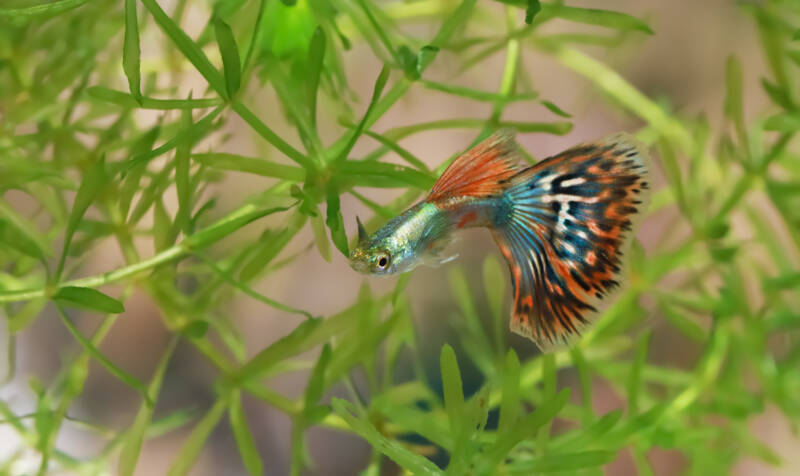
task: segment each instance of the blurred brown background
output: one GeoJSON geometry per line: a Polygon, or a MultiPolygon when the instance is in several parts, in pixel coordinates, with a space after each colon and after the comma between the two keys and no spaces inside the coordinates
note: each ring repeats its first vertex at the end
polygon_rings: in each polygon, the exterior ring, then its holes
{"type": "MultiPolygon", "coordinates": [[[[758,114],[767,105],[756,84],[765,69],[751,18],[732,0],[615,0],[611,1],[570,1],[570,5],[619,10],[647,19],[656,35],[639,37],[612,51],[589,47],[583,50],[614,65],[626,78],[650,97],[663,98],[684,115],[706,114],[714,128],[720,128],[724,90],[724,61],[728,54],[736,52],[745,67],[745,108],[749,114],[758,114]]],[[[524,51],[524,67],[542,95],[573,115],[575,129],[564,137],[522,133],[517,140],[538,159],[577,143],[620,130],[636,130],[640,124],[611,107],[582,79],[534,51],[524,51]]],[[[363,278],[350,270],[344,257],[336,253],[330,265],[313,248],[289,266],[254,287],[272,298],[317,314],[328,314],[349,305],[363,278]]],[[[147,381],[168,340],[156,308],[141,292],[126,301],[126,310],[101,347],[107,356],[139,378],[147,381]]],[[[59,369],[63,358],[77,347],[63,327],[51,325],[56,315],[43,316],[21,336],[16,380],[0,389],[0,395],[19,413],[34,410],[35,403],[24,378],[32,373],[47,381],[59,369]]],[[[423,268],[416,271],[408,288],[425,355],[437,366],[438,353],[449,332],[443,317],[453,305],[444,282],[447,270],[423,268]]],[[[86,390],[69,414],[115,428],[127,427],[138,407],[139,397],[94,363],[86,390]]],[[[191,405],[202,412],[214,401],[209,387],[217,375],[193,349],[181,345],[167,375],[158,412],[191,405]]],[[[488,117],[492,105],[474,102],[416,87],[373,127],[378,131],[422,121],[455,117],[488,117]]],[[[318,475],[351,475],[365,467],[369,453],[365,443],[352,435],[320,429],[310,431],[310,447],[318,475]]],[[[251,401],[245,408],[268,475],[288,475],[290,422],[283,414],[251,401]]],[[[291,331],[300,320],[241,296],[230,311],[248,339],[248,351],[254,353],[291,331]]],[[[770,409],[751,425],[754,432],[783,456],[786,465],[781,471],[750,460],[738,465],[737,475],[795,474],[800,464],[800,443],[777,413],[770,409]]],[[[476,132],[465,129],[420,133],[402,141],[402,145],[433,167],[469,144],[476,132]]],[[[194,471],[195,475],[245,474],[228,425],[218,425],[194,471]]],[[[501,51],[483,66],[453,78],[457,60],[443,53],[425,75],[431,79],[441,79],[483,90],[497,90],[505,56],[501,51]]],[[[188,432],[179,431],[146,442],[137,470],[138,475],[164,474],[188,432]]],[[[365,100],[380,67],[362,42],[344,56],[354,90],[365,100]]],[[[247,196],[269,185],[252,176],[232,174],[214,190],[221,210],[230,210],[247,196]]],[[[461,267],[479,270],[485,253],[497,253],[485,230],[466,233],[456,245],[461,267]]],[[[275,95],[252,84],[250,93],[254,110],[296,147],[300,144],[276,108],[275,95]]],[[[233,136],[221,149],[252,156],[280,154],[266,149],[237,118],[230,118],[226,132],[233,136]]],[[[92,454],[102,447],[93,434],[66,424],[58,441],[59,448],[79,456],[92,454]]],[[[115,244],[98,248],[83,275],[117,268],[122,262],[115,244]]],[[[553,119],[544,107],[522,103],[510,107],[505,118],[532,121],[553,119]]],[[[678,454],[666,451],[651,455],[658,475],[679,473],[683,463],[678,454]]],[[[302,373],[274,379],[270,386],[287,395],[300,395],[307,379],[302,373]]],[[[594,394],[597,411],[606,411],[622,406],[611,390],[598,382],[594,394]]],[[[682,349],[660,344],[656,333],[653,359],[689,363],[689,357],[674,354],[682,349]]],[[[351,234],[355,215],[371,216],[361,203],[345,196],[341,205],[351,234]]],[[[639,236],[646,248],[663,231],[658,219],[645,221],[639,236]]],[[[202,26],[209,14],[205,2],[189,6],[186,24],[202,26]]],[[[605,471],[615,475],[636,474],[630,456],[624,454],[605,471]]],[[[150,34],[142,37],[144,58],[160,55],[162,37],[150,34]]],[[[314,240],[307,229],[284,254],[295,253],[314,240]]],[[[510,342],[522,356],[535,352],[531,343],[514,337],[510,342]]],[[[0,425],[0,460],[11,439],[14,432],[0,425]]],[[[396,195],[396,191],[367,191],[368,196],[382,203],[396,195]]],[[[357,156],[376,146],[364,137],[353,152],[357,156]]],[[[394,278],[370,282],[377,290],[389,290],[394,278]]],[[[418,31],[429,37],[435,29],[435,24],[420,22],[418,31]]],[[[195,77],[186,77],[185,90],[204,88],[195,77]]],[[[328,126],[324,140],[334,140],[337,130],[328,126]]],[[[555,22],[545,28],[553,32],[566,25],[555,22]]],[[[502,8],[492,2],[482,2],[483,8],[502,8]]],[[[156,118],[142,113],[142,122],[156,118]]],[[[13,203],[24,211],[26,202],[13,203]]],[[[168,11],[170,2],[160,2],[168,11]]]]}

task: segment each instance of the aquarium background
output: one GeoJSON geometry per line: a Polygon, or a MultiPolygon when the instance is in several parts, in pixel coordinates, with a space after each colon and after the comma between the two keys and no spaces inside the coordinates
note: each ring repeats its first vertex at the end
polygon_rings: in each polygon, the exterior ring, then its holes
{"type": "Polygon", "coordinates": [[[796,137],[800,124],[800,7],[792,1],[471,1],[271,0],[173,1],[13,0],[0,3],[0,298],[4,325],[0,325],[0,474],[270,474],[346,475],[445,474],[797,474],[800,406],[800,157],[796,137]],[[652,152],[653,195],[631,251],[623,291],[575,349],[542,356],[533,343],[507,331],[511,295],[505,266],[487,230],[466,231],[452,248],[460,258],[438,268],[421,267],[402,277],[365,278],[351,270],[346,259],[359,215],[370,231],[423,196],[448,161],[499,127],[511,127],[532,161],[621,130],[636,134],[652,152]]]}

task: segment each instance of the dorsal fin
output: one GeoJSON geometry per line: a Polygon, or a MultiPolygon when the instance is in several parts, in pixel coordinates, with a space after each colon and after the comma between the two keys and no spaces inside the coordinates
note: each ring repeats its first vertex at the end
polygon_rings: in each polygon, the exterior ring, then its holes
{"type": "Polygon", "coordinates": [[[496,195],[502,192],[506,186],[504,182],[517,173],[524,167],[514,137],[514,131],[503,129],[493,134],[454,160],[441,175],[432,188],[427,198],[429,202],[457,196],[467,196],[482,197],[496,195]]]}

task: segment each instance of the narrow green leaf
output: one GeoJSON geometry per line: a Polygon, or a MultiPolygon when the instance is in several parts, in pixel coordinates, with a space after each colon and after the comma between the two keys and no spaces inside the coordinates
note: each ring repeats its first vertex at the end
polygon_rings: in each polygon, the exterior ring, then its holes
{"type": "Polygon", "coordinates": [[[255,115],[249,108],[239,101],[233,101],[231,107],[254,131],[280,151],[306,169],[313,169],[314,165],[309,158],[290,145],[277,134],[255,115]]]}
{"type": "Polygon", "coordinates": [[[490,340],[481,321],[475,304],[475,300],[466,277],[464,270],[459,267],[452,267],[448,275],[448,282],[451,293],[458,304],[462,315],[458,319],[455,324],[460,332],[462,339],[466,339],[465,345],[472,350],[469,355],[481,370],[488,373],[493,372],[494,362],[492,356],[492,349],[490,340]]]}
{"type": "Polygon", "coordinates": [[[700,326],[690,319],[684,316],[685,311],[675,309],[674,305],[661,301],[661,309],[664,316],[675,328],[688,337],[699,343],[705,342],[707,338],[707,334],[700,326]]]}
{"type": "Polygon", "coordinates": [[[56,280],[60,279],[71,242],[75,231],[84,214],[102,188],[111,179],[106,172],[105,157],[101,155],[91,166],[87,172],[83,175],[80,186],[76,195],[66,228],[63,247],[61,257],[55,275],[56,280]]]}
{"type": "Polygon", "coordinates": [[[445,406],[450,424],[451,432],[455,435],[459,435],[463,427],[464,400],[462,380],[454,350],[449,344],[445,344],[442,348],[440,359],[444,398],[445,406]]]}
{"type": "Polygon", "coordinates": [[[37,449],[43,453],[43,458],[48,458],[51,450],[48,445],[51,440],[51,434],[60,425],[54,411],[52,399],[45,390],[39,380],[34,377],[29,380],[30,388],[36,396],[36,413],[34,417],[34,425],[38,438],[37,445],[37,449]]]}
{"type": "Polygon", "coordinates": [[[289,221],[288,225],[279,232],[268,235],[270,240],[264,240],[262,245],[251,259],[244,264],[239,274],[239,279],[244,282],[248,282],[264,270],[281,250],[283,249],[305,224],[307,217],[304,213],[296,212],[289,221]]]}
{"type": "Polygon", "coordinates": [[[195,418],[197,413],[196,409],[181,409],[170,413],[167,415],[154,421],[149,424],[145,433],[145,438],[152,438],[159,437],[183,426],[195,418]]]}
{"type": "Polygon", "coordinates": [[[60,305],[56,304],[56,308],[63,322],[73,336],[86,350],[91,355],[104,367],[113,375],[130,387],[140,392],[148,402],[149,406],[154,404],[147,394],[147,390],[143,384],[137,379],[114,364],[92,344],[92,342],[85,338],[70,320],[60,305]]]}
{"type": "Polygon", "coordinates": [[[741,121],[743,109],[742,104],[742,98],[743,84],[741,64],[735,56],[730,56],[727,61],[726,66],[726,80],[727,92],[725,100],[725,113],[728,118],[733,121],[741,121]]]}
{"type": "Polygon", "coordinates": [[[308,384],[304,396],[304,412],[309,411],[313,408],[322,397],[324,389],[326,369],[331,360],[332,350],[328,342],[323,347],[308,380],[308,384]]]}
{"type": "Polygon", "coordinates": [[[782,108],[790,111],[795,109],[791,96],[787,89],[779,85],[774,84],[765,78],[762,78],[761,84],[771,101],[782,108]]]}
{"type": "Polygon", "coordinates": [[[249,428],[242,407],[240,390],[237,389],[232,392],[230,401],[229,416],[230,422],[238,448],[246,469],[251,475],[256,476],[261,475],[263,470],[263,464],[249,428]]]}
{"type": "Polygon", "coordinates": [[[763,281],[763,288],[766,290],[778,290],[800,288],[800,272],[789,272],[773,278],[768,278],[763,281]]]}
{"type": "Polygon", "coordinates": [[[247,173],[286,180],[294,182],[300,182],[304,181],[306,174],[305,170],[298,167],[285,165],[267,161],[263,159],[247,157],[235,154],[218,152],[216,153],[207,153],[193,154],[192,159],[206,166],[223,170],[237,171],[247,173]]]}
{"type": "Polygon", "coordinates": [[[439,51],[439,47],[432,45],[424,45],[420,50],[417,55],[416,63],[415,64],[417,76],[421,76],[423,72],[427,67],[435,58],[439,51]]]}
{"type": "Polygon", "coordinates": [[[578,373],[581,393],[582,411],[582,419],[585,426],[594,420],[594,415],[592,391],[592,387],[593,373],[579,345],[574,347],[570,351],[570,357],[578,373]]]}
{"type": "Polygon", "coordinates": [[[296,199],[299,203],[299,211],[309,217],[316,217],[320,215],[317,207],[317,200],[311,190],[307,190],[298,185],[294,184],[290,188],[290,196],[296,199]]]}
{"type": "Polygon", "coordinates": [[[363,133],[379,142],[384,146],[394,152],[411,165],[423,172],[428,172],[429,170],[426,164],[421,160],[402,147],[396,142],[389,139],[382,135],[367,130],[363,133]]]}
{"type": "MultiPolygon", "coordinates": [[[[543,383],[543,397],[549,399],[555,395],[557,384],[557,368],[554,353],[546,353],[540,358],[542,371],[541,372],[543,383]]],[[[539,431],[537,442],[539,447],[545,448],[548,443],[550,436],[551,422],[546,422],[539,431]]]]}
{"type": "Polygon", "coordinates": [[[505,321],[505,315],[503,307],[503,300],[505,292],[505,279],[502,267],[494,255],[489,255],[484,259],[483,266],[483,277],[484,291],[492,314],[495,319],[505,321]]]}
{"type": "Polygon", "coordinates": [[[574,22],[605,27],[623,31],[638,31],[653,35],[653,32],[645,22],[637,18],[624,13],[614,11],[597,9],[572,7],[561,4],[555,4],[550,3],[543,5],[543,13],[550,17],[555,17],[574,22]]]}
{"type": "Polygon", "coordinates": [[[411,276],[411,273],[403,273],[398,279],[392,294],[392,305],[397,306],[401,296],[402,296],[406,288],[411,276]]]}
{"type": "Polygon", "coordinates": [[[145,6],[161,29],[172,41],[188,60],[206,80],[209,84],[220,96],[225,97],[227,92],[226,81],[220,73],[211,63],[203,51],[164,11],[159,5],[156,0],[141,0],[141,3],[145,6]]]}
{"type": "Polygon", "coordinates": [[[766,119],[764,123],[764,130],[771,131],[786,132],[788,133],[800,130],[800,112],[796,112],[787,112],[774,115],[766,119]]]}
{"type": "MultiPolygon", "coordinates": [[[[191,190],[190,167],[190,156],[193,143],[190,136],[187,136],[177,144],[175,156],[175,181],[178,199],[178,210],[176,215],[174,224],[175,230],[183,231],[187,235],[191,233],[188,227],[191,215],[192,201],[193,190],[191,190]]],[[[181,125],[183,129],[187,130],[192,127],[192,119],[191,110],[184,110],[182,114],[181,125]]]]}
{"type": "Polygon", "coordinates": [[[525,23],[529,25],[532,24],[533,20],[537,14],[541,11],[541,4],[539,0],[527,0],[528,4],[525,13],[525,23]]]}
{"type": "Polygon", "coordinates": [[[26,426],[22,420],[10,409],[8,404],[4,401],[0,399],[0,415],[4,417],[3,423],[11,426],[15,430],[21,434],[25,433],[26,426]]]}
{"type": "MultiPolygon", "coordinates": [[[[47,303],[46,299],[41,298],[31,300],[24,304],[16,313],[9,315],[8,324],[8,330],[10,336],[23,330],[35,320],[41,313],[42,309],[47,303]]],[[[7,351],[11,352],[13,348],[9,347],[7,351]]]]}
{"type": "Polygon", "coordinates": [[[279,362],[290,357],[310,349],[351,328],[355,325],[353,318],[363,315],[370,302],[359,302],[347,309],[333,316],[323,319],[309,319],[300,324],[288,335],[280,339],[261,351],[245,364],[233,378],[237,381],[246,381],[256,377],[266,372],[279,362]]]}
{"type": "Polygon", "coordinates": [[[499,435],[494,444],[486,450],[481,461],[482,467],[486,468],[485,472],[493,473],[495,468],[503,461],[508,453],[521,441],[534,435],[541,426],[551,422],[569,400],[569,389],[565,388],[555,396],[538,407],[535,411],[520,419],[507,431],[499,435]]]}
{"type": "Polygon", "coordinates": [[[713,244],[709,246],[709,251],[712,258],[716,261],[724,263],[730,263],[736,256],[740,248],[736,246],[719,246],[713,244]]]}
{"type": "MultiPolygon", "coordinates": [[[[86,89],[86,93],[92,98],[112,103],[125,108],[136,108],[160,110],[187,109],[196,109],[214,107],[218,106],[223,103],[219,98],[197,99],[157,99],[146,97],[140,97],[138,101],[134,95],[100,86],[93,86],[86,89]]],[[[155,130],[157,137],[158,127],[150,130],[155,130]]],[[[146,149],[148,153],[151,149],[152,145],[146,149]]],[[[144,151],[137,151],[138,154],[144,151]]]]}
{"type": "Polygon", "coordinates": [[[208,330],[209,326],[209,322],[205,320],[199,319],[195,319],[183,327],[180,332],[185,336],[194,339],[199,339],[205,336],[208,330]]]}
{"type": "Polygon", "coordinates": [[[326,222],[331,234],[331,239],[336,247],[345,257],[349,257],[348,241],[345,228],[344,227],[343,218],[340,207],[340,200],[338,192],[330,183],[327,194],[326,222]]]}
{"type": "Polygon", "coordinates": [[[312,128],[316,128],[317,120],[317,101],[320,78],[322,73],[326,48],[326,37],[322,28],[318,26],[315,30],[310,43],[308,57],[307,95],[309,102],[309,109],[312,128]]]}
{"type": "MultiPolygon", "coordinates": [[[[471,118],[465,118],[461,119],[450,119],[421,122],[412,125],[397,127],[389,130],[384,135],[393,140],[399,140],[403,138],[419,132],[442,129],[467,129],[471,128],[484,129],[487,125],[487,119],[471,118]]],[[[532,122],[510,121],[499,121],[496,125],[497,128],[508,128],[516,130],[518,132],[537,132],[548,133],[558,135],[564,135],[570,132],[573,126],[571,122],[562,121],[558,122],[532,122]]]]}
{"type": "Polygon", "coordinates": [[[215,32],[220,54],[222,58],[225,81],[227,94],[229,98],[233,98],[239,90],[241,83],[241,63],[239,51],[232,31],[229,25],[220,18],[215,16],[214,22],[215,32]]]}
{"type": "Polygon", "coordinates": [[[462,28],[467,22],[473,12],[477,0],[463,0],[454,10],[452,13],[445,16],[446,20],[442,25],[430,45],[440,48],[445,46],[448,41],[450,41],[455,32],[462,28]]]}
{"type": "Polygon", "coordinates": [[[539,94],[533,93],[515,94],[505,95],[493,92],[482,91],[466,87],[426,80],[420,81],[426,88],[461,97],[479,101],[508,103],[533,100],[537,98],[539,94]]]}
{"type": "MultiPolygon", "coordinates": [[[[358,363],[370,363],[374,358],[374,353],[370,350],[377,348],[396,327],[404,313],[395,311],[391,314],[389,318],[383,321],[378,320],[373,308],[367,307],[362,315],[355,317],[361,319],[358,332],[350,336],[345,340],[349,345],[337,349],[332,358],[326,374],[326,387],[340,380],[343,375],[358,363]],[[370,325],[373,321],[378,324],[370,325]]],[[[371,304],[368,299],[365,304],[371,304]]]]}
{"type": "MultiPolygon", "coordinates": [[[[175,148],[179,142],[190,139],[195,142],[208,134],[218,126],[214,121],[222,111],[222,107],[217,107],[198,121],[189,129],[184,129],[157,148],[140,153],[133,156],[127,161],[127,171],[131,171],[148,163],[154,158],[159,156],[175,148]]],[[[170,170],[166,166],[163,170],[170,170]]]]}
{"type": "Polygon", "coordinates": [[[124,307],[122,303],[115,299],[110,297],[95,289],[82,287],[70,286],[66,286],[59,289],[52,297],[54,300],[70,306],[108,313],[118,314],[124,312],[124,307]]]}
{"type": "Polygon", "coordinates": [[[796,65],[800,65],[800,50],[787,50],[786,53],[789,57],[796,65]]]}
{"type": "Polygon", "coordinates": [[[325,228],[325,224],[321,216],[317,213],[309,219],[310,221],[315,243],[318,250],[321,256],[326,262],[330,263],[332,259],[330,247],[330,242],[327,236],[325,228]]]}
{"type": "Polygon", "coordinates": [[[18,250],[35,258],[48,257],[52,255],[49,241],[44,233],[40,232],[36,222],[29,217],[7,204],[0,201],[0,242],[6,242],[6,244],[18,250]]]}
{"type": "Polygon", "coordinates": [[[166,210],[161,197],[154,198],[153,213],[153,242],[154,250],[158,253],[170,247],[174,244],[177,235],[172,226],[172,221],[166,210]]]}
{"type": "Polygon", "coordinates": [[[54,1],[21,7],[0,8],[0,16],[15,17],[35,16],[44,15],[52,15],[73,9],[87,2],[89,0],[54,0],[54,1]]]}
{"type": "Polygon", "coordinates": [[[398,48],[397,55],[398,61],[405,74],[406,78],[413,81],[419,79],[420,76],[417,69],[417,56],[405,45],[403,45],[398,48]]]}
{"type": "Polygon", "coordinates": [[[201,223],[205,221],[204,219],[207,214],[213,210],[214,210],[217,205],[217,197],[212,197],[204,202],[196,211],[191,218],[191,223],[190,225],[191,229],[199,228],[201,223]]]}
{"type": "Polygon", "coordinates": [[[355,417],[352,413],[353,409],[352,404],[341,399],[333,398],[332,403],[333,408],[337,415],[344,419],[348,426],[372,445],[376,449],[403,468],[415,475],[437,476],[443,474],[436,465],[424,457],[408,450],[395,440],[388,439],[367,421],[355,417]]]}
{"type": "Polygon", "coordinates": [[[647,353],[649,349],[649,344],[652,333],[648,332],[641,337],[637,347],[635,356],[631,368],[628,380],[628,406],[629,414],[634,416],[638,414],[639,402],[639,396],[642,389],[642,370],[646,363],[647,353]]]}
{"type": "Polygon", "coordinates": [[[520,365],[518,357],[513,349],[509,349],[505,361],[505,365],[503,369],[503,376],[502,397],[500,405],[500,414],[498,426],[498,432],[502,433],[509,429],[517,419],[519,411],[520,399],[519,391],[520,365]]]}
{"type": "Polygon", "coordinates": [[[372,97],[365,113],[346,145],[334,161],[339,162],[345,161],[360,136],[366,125],[372,110],[380,98],[384,88],[388,80],[390,72],[390,68],[384,64],[374,84],[372,97]]]}
{"type": "Polygon", "coordinates": [[[399,428],[406,431],[410,434],[417,434],[429,440],[449,452],[453,451],[453,436],[449,430],[448,422],[444,419],[427,411],[420,410],[415,407],[404,404],[399,404],[384,396],[380,396],[371,402],[371,407],[384,416],[399,428]]]}
{"type": "Polygon", "coordinates": [[[187,474],[195,463],[209,436],[224,414],[229,403],[229,399],[225,397],[220,397],[197,425],[185,442],[169,470],[168,476],[183,476],[187,474]]]}
{"type": "MultiPolygon", "coordinates": [[[[356,191],[351,189],[349,193],[356,198],[376,214],[376,216],[380,217],[386,220],[389,220],[395,217],[397,213],[394,209],[380,205],[364,196],[356,191]]],[[[354,240],[358,239],[354,236],[354,240]]],[[[408,274],[404,274],[405,277],[408,274]]]]}
{"type": "Polygon", "coordinates": [[[603,442],[602,437],[617,425],[623,414],[622,410],[618,409],[605,414],[589,426],[584,426],[581,430],[570,433],[560,438],[551,448],[564,448],[568,450],[574,448],[579,448],[603,442]]]}
{"type": "MultiPolygon", "coordinates": [[[[151,421],[154,409],[153,405],[144,400],[138,411],[133,423],[126,435],[120,455],[118,469],[121,476],[128,476],[132,475],[136,467],[142,444],[151,421]]],[[[179,339],[173,338],[161,358],[152,377],[146,392],[152,402],[157,400],[167,367],[179,339]]]]}
{"type": "Polygon", "coordinates": [[[566,112],[553,103],[545,100],[541,102],[546,108],[555,114],[562,117],[571,119],[572,115],[566,112]]]}
{"type": "MultiPolygon", "coordinates": [[[[389,37],[385,27],[379,24],[372,10],[373,8],[377,8],[377,5],[372,5],[372,1],[368,3],[366,0],[356,0],[356,2],[362,9],[369,23],[372,27],[378,38],[391,57],[397,58],[397,53],[389,37]]],[[[371,37],[371,32],[366,35],[371,37]]]]}
{"type": "Polygon", "coordinates": [[[207,247],[219,240],[226,237],[248,224],[258,219],[271,214],[288,210],[292,207],[276,207],[260,210],[253,206],[247,206],[234,213],[229,215],[210,226],[186,238],[183,243],[191,249],[199,249],[207,247]]]}
{"type": "Polygon", "coordinates": [[[408,167],[387,163],[371,161],[356,161],[350,160],[338,164],[335,170],[341,174],[342,180],[350,182],[355,185],[377,187],[404,187],[409,185],[414,186],[422,190],[428,190],[436,180],[433,176],[408,167]]]}
{"type": "Polygon", "coordinates": [[[45,261],[45,256],[46,250],[40,247],[38,240],[27,234],[25,230],[16,226],[13,222],[0,218],[0,242],[7,246],[15,249],[24,254],[41,261],[45,261]]]}
{"type": "Polygon", "coordinates": [[[257,292],[243,283],[237,280],[227,271],[221,268],[217,263],[200,253],[196,252],[193,254],[198,257],[203,261],[219,275],[224,280],[239,290],[247,295],[276,309],[295,314],[302,315],[310,319],[315,317],[307,312],[281,303],[257,292]]]}
{"type": "Polygon", "coordinates": [[[131,94],[139,104],[143,95],[141,95],[140,82],[141,77],[140,70],[140,46],[138,22],[136,4],[136,0],[125,0],[125,31],[123,49],[123,69],[128,81],[131,94]]]}

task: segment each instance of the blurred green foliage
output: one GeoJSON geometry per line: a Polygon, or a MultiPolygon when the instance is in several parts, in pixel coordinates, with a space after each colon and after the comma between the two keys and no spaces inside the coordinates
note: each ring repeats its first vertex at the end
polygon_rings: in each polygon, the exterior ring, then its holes
{"type": "Polygon", "coordinates": [[[573,7],[556,0],[380,2],[369,0],[221,0],[212,2],[204,26],[190,36],[186,31],[186,0],[167,13],[157,1],[15,0],[0,5],[0,193],[0,298],[8,332],[7,381],[15,375],[17,338],[51,305],[76,341],[76,352],[52,381],[42,382],[30,375],[37,411],[21,416],[0,400],[1,421],[19,434],[22,446],[0,465],[0,473],[13,473],[27,448],[41,455],[39,474],[61,468],[84,474],[134,472],[143,440],[188,426],[192,428],[169,471],[176,475],[188,473],[216,425],[230,424],[246,470],[259,475],[271,462],[261,460],[240,401],[246,392],[292,419],[292,474],[313,466],[303,441],[309,427],[322,426],[359,435],[372,446],[373,455],[363,475],[378,475],[388,458],[409,474],[532,474],[558,472],[595,474],[626,449],[641,474],[652,474],[647,452],[658,447],[682,453],[688,474],[723,474],[745,456],[780,464],[773,451],[753,436],[747,422],[770,405],[796,426],[800,418],[800,274],[794,265],[800,246],[800,157],[791,146],[800,127],[798,4],[774,0],[741,5],[757,27],[769,74],[760,85],[773,105],[769,115],[746,115],[742,102],[746,69],[734,55],[728,58],[724,132],[714,134],[704,117],[686,117],[647,97],[607,65],[577,49],[585,44],[609,49],[653,32],[646,22],[624,13],[573,7]],[[473,395],[464,395],[459,359],[448,344],[441,351],[441,387],[426,375],[401,277],[393,294],[376,296],[365,286],[349,308],[318,317],[259,293],[250,286],[296,257],[283,251],[307,225],[323,258],[348,250],[339,197],[350,193],[375,212],[372,226],[403,209],[431,186],[437,174],[401,145],[402,139],[418,132],[448,128],[477,129],[476,141],[502,125],[526,132],[565,134],[571,130],[570,115],[533,88],[520,51],[525,48],[546,55],[588,81],[616,107],[643,121],[638,136],[652,147],[669,184],[655,193],[650,212],[671,220],[657,246],[646,254],[638,245],[631,251],[629,283],[614,305],[574,350],[520,360],[507,344],[504,271],[494,257],[487,258],[483,271],[489,318],[482,318],[463,269],[451,267],[452,321],[463,354],[480,373],[484,383],[473,395]],[[148,293],[173,337],[148,382],[140,382],[97,349],[135,288],[148,293]],[[152,418],[171,358],[180,339],[192,345],[217,369],[216,402],[201,416],[185,409],[152,418]],[[69,407],[82,393],[92,359],[141,396],[141,405],[130,425],[118,431],[67,418],[69,407]],[[413,87],[492,104],[488,117],[439,120],[380,131],[372,126],[413,87]],[[239,293],[302,319],[293,331],[263,350],[247,349],[229,304],[239,293]],[[456,58],[463,72],[504,50],[506,59],[498,91],[483,91],[427,79],[424,71],[444,54],[456,58]],[[236,116],[276,152],[275,159],[197,150],[236,116]],[[271,186],[230,210],[218,210],[204,192],[228,170],[263,177],[271,186]],[[688,369],[652,361],[653,320],[664,321],[680,335],[681,351],[698,355],[688,369]],[[358,43],[384,64],[371,91],[354,91],[342,57],[358,43]],[[94,428],[107,444],[91,458],[77,458],[56,448],[55,439],[65,424],[94,428]],[[91,249],[105,239],[116,242],[127,263],[102,274],[76,278],[91,249]],[[264,377],[312,368],[304,396],[291,400],[268,387],[264,377]],[[551,123],[504,121],[505,106],[521,101],[541,104],[555,114],[551,123]],[[592,405],[593,386],[601,381],[624,399],[624,409],[598,415],[592,405]],[[389,204],[376,204],[357,191],[365,186],[408,190],[389,204]],[[264,117],[247,100],[255,88],[271,88],[278,102],[264,117]],[[83,335],[70,316],[74,307],[104,316],[91,335],[83,335]],[[201,94],[179,95],[182,72],[199,75],[208,86],[201,94]],[[261,236],[235,246],[211,247],[232,239],[243,227],[262,227],[261,236]],[[13,190],[36,204],[33,214],[14,209],[6,198],[13,190]],[[357,392],[348,375],[357,366],[365,372],[369,396],[357,392]],[[578,26],[573,33],[543,34],[541,26],[556,21],[578,26]],[[432,37],[408,33],[405,25],[416,21],[436,25],[432,37]],[[379,145],[364,157],[353,157],[353,146],[365,136],[379,145]],[[414,378],[401,382],[394,373],[401,357],[410,360],[414,378]],[[275,132],[275,121],[290,124],[302,148],[275,132]],[[142,37],[156,31],[162,43],[143,58],[142,37]],[[329,398],[329,389],[340,385],[351,390],[351,400],[329,398]],[[321,122],[341,135],[327,144],[318,132],[321,122]],[[566,367],[578,375],[571,389],[559,384],[566,367]],[[162,197],[175,188],[178,210],[169,212],[162,197]],[[141,121],[139,110],[158,110],[158,120],[141,121]],[[189,276],[199,283],[189,291],[179,283],[189,276]],[[299,355],[321,347],[314,363],[299,355]],[[381,161],[393,152],[405,166],[381,161]],[[153,252],[133,244],[150,239],[153,252]],[[585,34],[579,23],[600,27],[585,34]]]}

